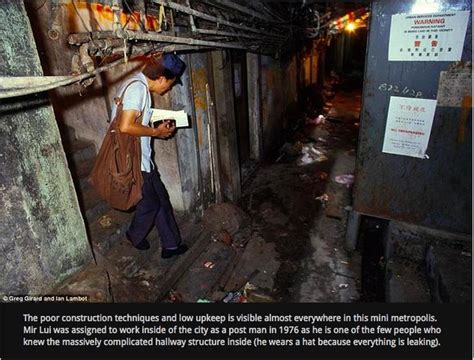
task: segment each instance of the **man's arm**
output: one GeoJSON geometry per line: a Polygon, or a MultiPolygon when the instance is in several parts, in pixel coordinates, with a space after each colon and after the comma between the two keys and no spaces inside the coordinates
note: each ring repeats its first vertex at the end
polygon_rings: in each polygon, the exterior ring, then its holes
{"type": "Polygon", "coordinates": [[[175,126],[169,123],[165,122],[162,123],[156,128],[144,126],[141,124],[135,121],[140,113],[138,110],[124,110],[121,114],[119,121],[119,128],[122,133],[124,133],[135,136],[149,136],[156,137],[164,139],[171,136],[175,130],[175,126]]]}

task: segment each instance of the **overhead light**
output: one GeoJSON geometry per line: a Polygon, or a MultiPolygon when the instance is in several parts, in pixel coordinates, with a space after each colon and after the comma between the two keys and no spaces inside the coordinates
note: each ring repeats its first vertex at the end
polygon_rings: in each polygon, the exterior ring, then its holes
{"type": "Polygon", "coordinates": [[[354,22],[350,22],[346,25],[345,30],[349,32],[353,32],[356,28],[356,26],[354,22]]]}

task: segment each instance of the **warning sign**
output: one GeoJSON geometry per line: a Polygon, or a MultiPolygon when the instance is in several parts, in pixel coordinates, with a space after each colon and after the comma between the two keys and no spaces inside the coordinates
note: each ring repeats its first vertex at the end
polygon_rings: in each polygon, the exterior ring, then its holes
{"type": "Polygon", "coordinates": [[[391,96],[382,152],[387,153],[409,156],[420,158],[425,158],[435,112],[437,101],[429,99],[419,99],[391,96]]]}
{"type": "Polygon", "coordinates": [[[389,61],[458,61],[461,59],[470,11],[451,11],[453,12],[424,14],[400,14],[392,15],[389,48],[389,61]]]}

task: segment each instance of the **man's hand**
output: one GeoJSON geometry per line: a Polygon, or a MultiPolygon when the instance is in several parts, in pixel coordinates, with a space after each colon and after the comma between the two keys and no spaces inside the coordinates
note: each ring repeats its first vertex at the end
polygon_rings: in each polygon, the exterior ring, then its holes
{"type": "Polygon", "coordinates": [[[126,110],[123,111],[119,120],[119,128],[122,133],[124,133],[135,136],[150,136],[157,137],[163,139],[170,138],[168,137],[172,136],[176,129],[174,121],[169,120],[165,120],[161,123],[156,128],[145,126],[135,121],[139,115],[139,111],[135,110],[126,110]]]}
{"type": "Polygon", "coordinates": [[[171,121],[169,120],[165,120],[159,124],[154,130],[155,132],[153,136],[156,137],[163,139],[167,139],[173,135],[176,129],[176,128],[175,124],[171,121]]]}

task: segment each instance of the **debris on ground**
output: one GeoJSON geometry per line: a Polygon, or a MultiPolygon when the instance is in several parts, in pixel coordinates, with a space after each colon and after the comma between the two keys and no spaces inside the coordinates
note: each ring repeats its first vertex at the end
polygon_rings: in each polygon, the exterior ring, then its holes
{"type": "Polygon", "coordinates": [[[248,282],[245,286],[243,292],[243,293],[246,298],[248,302],[267,302],[265,303],[275,302],[275,299],[268,295],[264,290],[260,289],[256,286],[248,282]]]}
{"type": "Polygon", "coordinates": [[[349,187],[353,184],[354,180],[354,175],[350,174],[345,174],[347,175],[339,175],[335,177],[335,181],[340,184],[347,185],[345,186],[349,187]]]}
{"type": "Polygon", "coordinates": [[[112,226],[112,220],[108,215],[104,215],[99,219],[99,223],[103,228],[107,228],[112,226]]]}
{"type": "Polygon", "coordinates": [[[221,230],[215,237],[215,241],[219,241],[223,243],[228,246],[231,246],[233,242],[232,236],[230,234],[227,230],[221,230]]]}
{"type": "Polygon", "coordinates": [[[327,118],[323,115],[320,115],[314,118],[307,117],[306,120],[306,125],[319,125],[325,123],[326,119],[327,118]]]}
{"type": "Polygon", "coordinates": [[[298,177],[305,182],[311,182],[311,177],[307,174],[303,174],[298,177]]]}
{"type": "Polygon", "coordinates": [[[168,297],[167,302],[176,303],[178,303],[183,302],[182,297],[182,295],[177,292],[173,290],[172,289],[169,293],[168,297]]]}
{"type": "Polygon", "coordinates": [[[204,266],[207,268],[211,269],[215,267],[215,263],[211,262],[212,261],[208,261],[204,263],[204,266]]]}
{"type": "Polygon", "coordinates": [[[318,179],[325,180],[329,177],[329,174],[326,172],[323,171],[319,172],[317,176],[320,178],[318,179]]]}
{"type": "Polygon", "coordinates": [[[322,203],[323,209],[326,205],[326,204],[329,200],[329,196],[328,194],[324,194],[320,196],[315,198],[315,199],[320,201],[322,203]]]}
{"type": "Polygon", "coordinates": [[[296,143],[286,143],[281,147],[280,152],[282,155],[297,156],[301,154],[302,146],[303,148],[303,143],[299,141],[294,142],[296,143]]]}
{"type": "Polygon", "coordinates": [[[232,237],[243,228],[250,224],[250,217],[242,209],[235,205],[230,203],[221,203],[219,204],[214,204],[205,210],[203,221],[203,226],[218,235],[223,230],[227,231],[232,237]]]}
{"type": "Polygon", "coordinates": [[[200,298],[195,302],[200,303],[211,303],[213,302],[209,300],[204,298],[200,298]]]}
{"type": "Polygon", "coordinates": [[[320,149],[318,149],[314,143],[309,143],[303,146],[301,151],[303,155],[302,156],[298,161],[298,165],[301,166],[307,165],[316,162],[320,162],[324,161],[328,159],[324,154],[324,152],[320,149]]]}
{"type": "Polygon", "coordinates": [[[232,291],[228,293],[227,294],[222,300],[222,302],[227,303],[242,303],[247,302],[247,300],[245,296],[243,295],[241,291],[237,291],[233,292],[232,291]]]}

